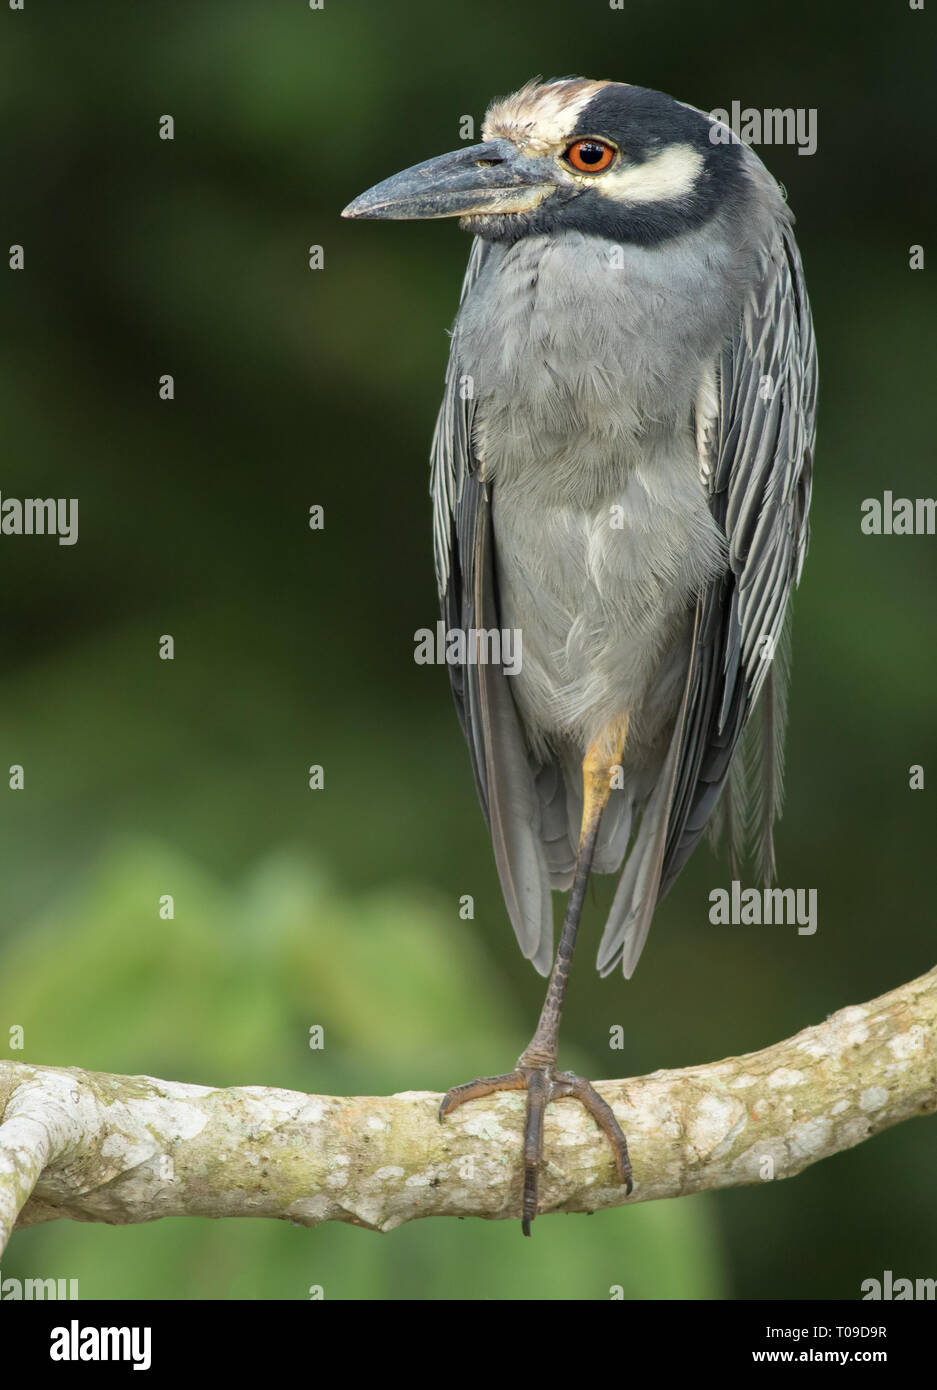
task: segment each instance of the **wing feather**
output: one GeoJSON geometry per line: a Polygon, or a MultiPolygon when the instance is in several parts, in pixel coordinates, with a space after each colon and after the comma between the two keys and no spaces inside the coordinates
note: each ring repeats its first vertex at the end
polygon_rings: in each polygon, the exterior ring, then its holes
{"type": "MultiPolygon", "coordinates": [[[[724,621],[714,625],[721,645],[719,716],[706,730],[706,746],[718,746],[720,729],[729,734],[722,757],[714,766],[721,789],[737,744],[770,675],[762,716],[763,745],[748,819],[761,845],[764,868],[773,867],[771,828],[781,800],[783,735],[787,670],[783,637],[791,594],[798,581],[807,545],[817,382],[815,340],[799,255],[790,229],[785,226],[765,263],[762,279],[744,312],[736,340],[725,349],[719,366],[720,402],[730,402],[734,414],[727,416],[723,404],[714,433],[711,506],[717,519],[724,518],[729,558],[728,571],[704,598],[704,608],[723,611],[724,621]]],[[[685,747],[678,778],[683,802],[674,808],[661,888],[665,893],[691,852],[703,828],[696,808],[709,789],[700,782],[701,750],[685,747]]]]}
{"type": "MultiPolygon", "coordinates": [[[[781,805],[786,681],[784,635],[790,595],[799,580],[807,545],[817,385],[815,340],[799,256],[790,228],[785,225],[764,260],[762,275],[742,313],[736,333],[716,362],[715,416],[711,421],[696,422],[701,475],[709,487],[711,511],[727,538],[727,567],[700,598],[670,796],[666,806],[665,843],[658,877],[628,871],[631,857],[640,846],[640,829],[626,865],[600,948],[598,966],[605,974],[620,961],[627,976],[634,970],[655,904],[670,888],[713,816],[728,834],[733,858],[739,852],[745,832],[754,840],[765,875],[773,873],[772,825],[781,805]],[[753,789],[743,787],[743,762],[735,753],[760,695],[761,705],[752,740],[753,789]]],[[[655,840],[664,808],[655,806],[655,840]]]]}
{"type": "MultiPolygon", "coordinates": [[[[544,976],[550,971],[553,949],[553,915],[549,873],[542,841],[542,802],[508,680],[497,664],[471,664],[448,667],[455,704],[470,753],[478,793],[489,829],[506,906],[522,951],[544,976]]],[[[461,393],[457,344],[454,340],[446,375],[445,389],[432,444],[431,494],[433,499],[435,565],[443,619],[452,629],[500,628],[489,494],[472,444],[473,402],[461,393]]],[[[462,288],[463,301],[481,273],[490,247],[477,238],[472,248],[462,288]]]]}

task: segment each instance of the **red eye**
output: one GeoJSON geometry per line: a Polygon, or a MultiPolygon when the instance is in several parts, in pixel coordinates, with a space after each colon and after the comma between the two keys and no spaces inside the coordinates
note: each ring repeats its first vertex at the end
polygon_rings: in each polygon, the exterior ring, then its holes
{"type": "Polygon", "coordinates": [[[564,157],[573,168],[580,172],[592,174],[604,171],[612,164],[616,153],[614,148],[605,142],[594,139],[585,139],[574,142],[566,151],[564,157]]]}

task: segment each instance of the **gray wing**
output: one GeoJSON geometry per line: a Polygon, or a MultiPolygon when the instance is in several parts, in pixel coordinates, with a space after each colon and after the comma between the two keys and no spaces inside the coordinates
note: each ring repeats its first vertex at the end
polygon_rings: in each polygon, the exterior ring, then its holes
{"type": "MultiPolygon", "coordinates": [[[[542,805],[508,682],[500,667],[488,663],[448,667],[454,700],[469,750],[479,797],[489,827],[505,903],[523,953],[544,976],[550,971],[553,948],[552,900],[547,866],[541,844],[542,805]]],[[[456,330],[448,364],[444,395],[433,437],[431,483],[434,523],[434,558],[443,619],[448,629],[499,628],[489,494],[472,446],[473,400],[463,392],[456,330]]],[[[462,288],[462,301],[476,281],[490,252],[489,244],[475,239],[462,288]]]]}
{"type": "Polygon", "coordinates": [[[772,824],[781,804],[786,680],[785,622],[790,594],[799,580],[807,545],[817,381],[813,328],[798,251],[786,225],[764,260],[764,273],[742,314],[737,332],[714,366],[711,409],[703,408],[697,424],[701,471],[709,489],[711,510],[727,538],[727,568],[699,599],[684,702],[661,778],[645,810],[619,885],[599,951],[598,968],[606,974],[621,960],[625,975],[631,975],[645,940],[655,905],[673,883],[714,815],[736,849],[744,831],[753,830],[766,876],[773,872],[772,824]],[[742,757],[732,760],[758,700],[758,711],[750,726],[755,787],[753,803],[746,806],[742,791],[742,757]]]}

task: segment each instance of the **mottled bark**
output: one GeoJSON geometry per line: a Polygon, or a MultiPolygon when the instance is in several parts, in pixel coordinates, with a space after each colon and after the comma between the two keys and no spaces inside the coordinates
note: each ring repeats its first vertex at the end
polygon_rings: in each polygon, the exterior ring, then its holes
{"type": "MultiPolygon", "coordinates": [[[[216,1089],[142,1077],[127,1077],[0,1061],[0,1251],[13,1228],[61,1218],[124,1224],[173,1215],[270,1217],[311,1225],[335,1219],[386,1231],[414,1218],[435,1215],[515,1218],[520,1208],[525,1093],[504,1093],[471,1103],[440,1124],[436,1093],[406,1092],[388,1097],[334,1098],[260,1087],[216,1089]]],[[[597,1083],[629,1139],[636,1174],[632,1203],[784,1178],[906,1119],[937,1110],[937,969],[879,998],[844,1010],[789,1039],[743,1057],[628,1080],[597,1083]]],[[[539,1211],[591,1211],[625,1203],[609,1145],[580,1104],[560,1100],[547,1113],[539,1211]]]]}

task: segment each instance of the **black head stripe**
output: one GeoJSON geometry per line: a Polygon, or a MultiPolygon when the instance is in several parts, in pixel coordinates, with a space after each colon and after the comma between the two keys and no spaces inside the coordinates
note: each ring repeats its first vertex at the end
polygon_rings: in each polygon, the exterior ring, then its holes
{"type": "Polygon", "coordinates": [[[581,112],[573,135],[600,134],[614,141],[631,160],[640,161],[653,156],[668,145],[685,144],[704,152],[713,147],[709,137],[710,123],[707,117],[667,95],[650,89],[620,84],[610,84],[599,91],[581,112]]]}

